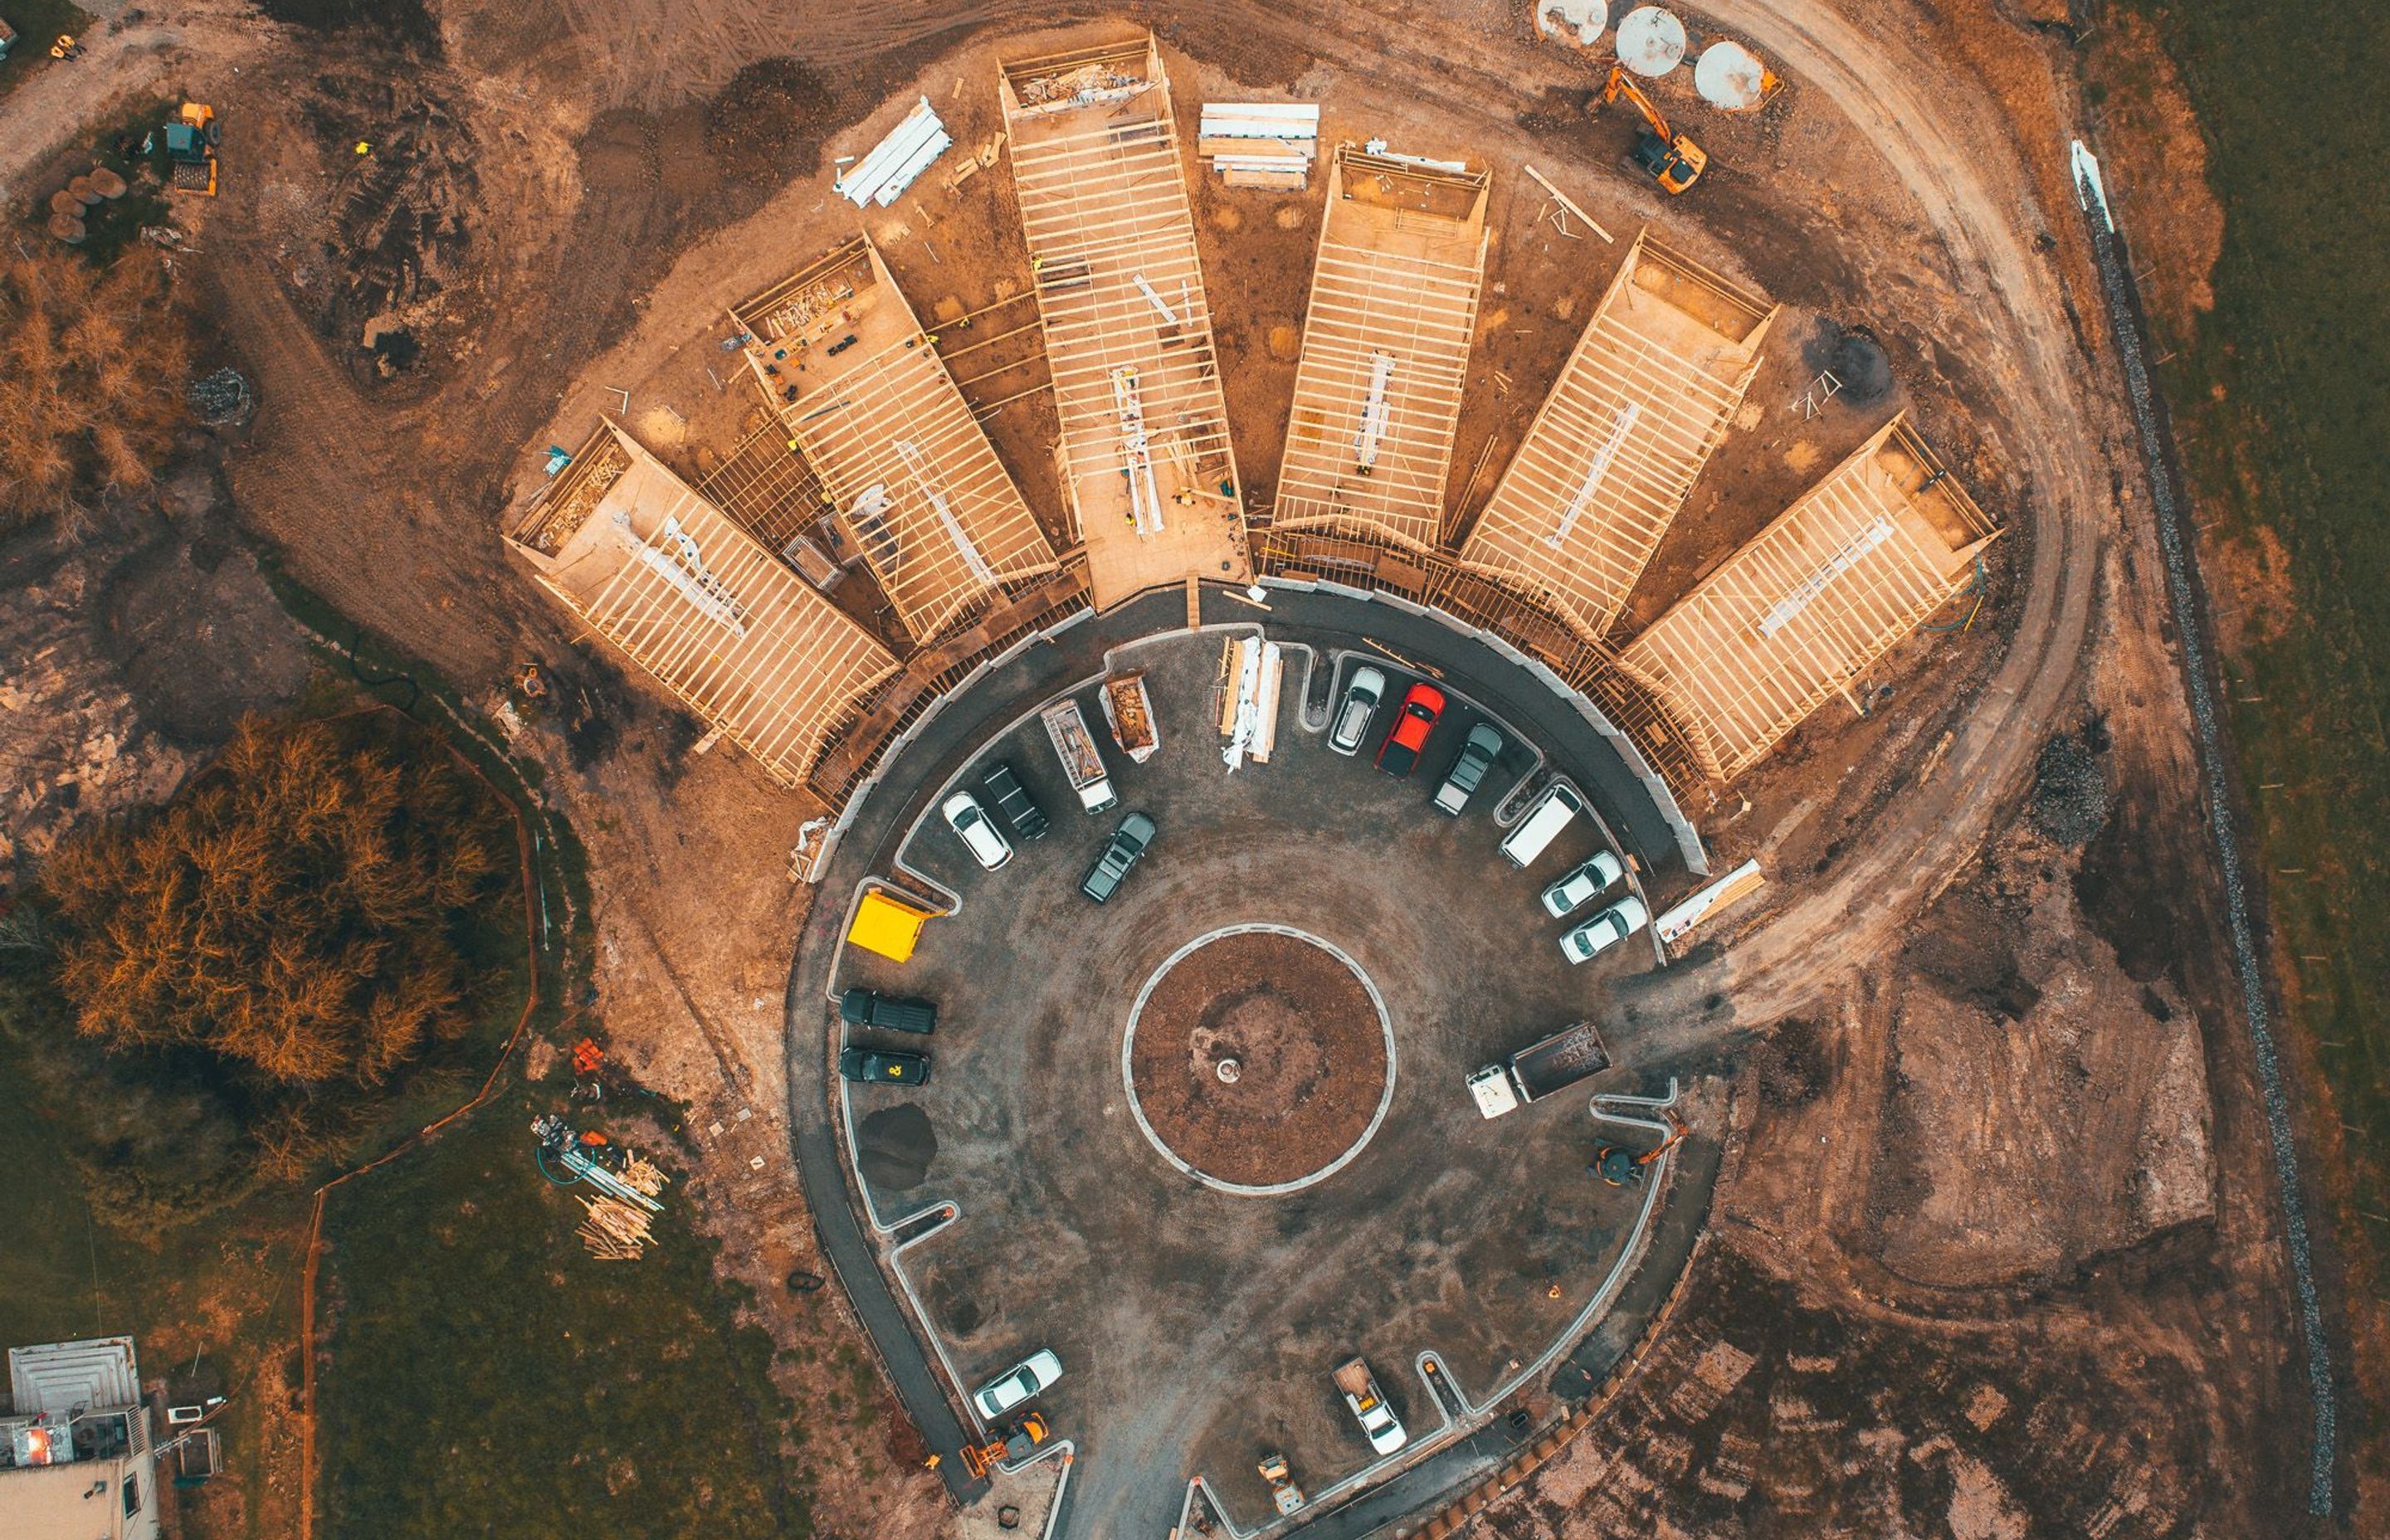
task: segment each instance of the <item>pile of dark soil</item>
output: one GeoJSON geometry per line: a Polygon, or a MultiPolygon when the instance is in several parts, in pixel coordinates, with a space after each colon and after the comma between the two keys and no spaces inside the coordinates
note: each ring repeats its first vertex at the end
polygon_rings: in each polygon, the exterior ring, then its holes
{"type": "Polygon", "coordinates": [[[2105,828],[2109,814],[2108,791],[2103,769],[2091,745],[2075,734],[2059,734],[2047,742],[2037,759],[2031,807],[2032,822],[2047,837],[2070,848],[2083,845],[2105,828]]]}
{"type": "Polygon", "coordinates": [[[1154,987],[1132,1029],[1131,1073],[1135,1095],[1155,1133],[1183,1161],[1217,1180],[1243,1186],[1270,1186],[1299,1179],[1336,1161],[1363,1135],[1379,1105],[1389,1071],[1383,1033],[1374,1003],[1357,976],[1330,952],[1292,936],[1258,932],[1223,937],[1183,957],[1154,987]],[[1234,1081],[1223,1081],[1218,1069],[1225,1060],[1235,1060],[1234,1081]]]}
{"type": "Polygon", "coordinates": [[[820,78],[798,60],[786,57],[763,59],[743,68],[704,109],[704,145],[724,176],[738,182],[758,178],[776,181],[812,171],[817,163],[821,138],[830,125],[836,101],[820,78]]]}

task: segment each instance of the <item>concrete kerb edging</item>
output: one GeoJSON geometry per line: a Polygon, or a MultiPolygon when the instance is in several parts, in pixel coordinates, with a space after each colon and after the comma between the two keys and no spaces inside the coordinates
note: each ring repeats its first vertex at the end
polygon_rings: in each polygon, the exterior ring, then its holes
{"type": "MultiPolygon", "coordinates": [[[[1522,1386],[1542,1374],[1589,1332],[1629,1277],[1648,1254],[1651,1224],[1673,1181],[1677,1162],[1673,1152],[1663,1154],[1647,1182],[1633,1226],[1600,1286],[1564,1330],[1537,1357],[1501,1382],[1482,1400],[1472,1400],[1454,1379],[1443,1354],[1433,1349],[1423,1350],[1413,1362],[1414,1373],[1439,1415],[1439,1429],[1312,1496],[1295,1514],[1252,1530],[1238,1527],[1220,1503],[1208,1498],[1209,1487],[1200,1474],[1189,1481],[1180,1517],[1179,1533],[1186,1534],[1197,1488],[1205,1490],[1210,1508],[1232,1540],[1258,1540],[1322,1517],[1331,1500],[1356,1492],[1482,1428],[1493,1419],[1493,1409],[1522,1386]],[[1455,1419],[1443,1399],[1446,1392],[1461,1405],[1462,1416],[1455,1419]],[[1431,1361],[1439,1367],[1433,1377],[1427,1370],[1431,1361]]],[[[1681,1094],[1677,1078],[1671,1076],[1665,1097],[1649,1097],[1614,1093],[1594,1095],[1588,1105],[1592,1119],[1668,1134],[1668,1124],[1653,1120],[1602,1110],[1605,1102],[1660,1110],[1674,1105],[1681,1094]]]]}
{"type": "Polygon", "coordinates": [[[919,717],[883,748],[873,771],[851,793],[802,876],[807,883],[817,881],[845,833],[851,828],[865,802],[906,748],[943,712],[949,700],[958,698],[985,674],[1010,662],[1033,645],[1047,641],[1093,618],[1096,612],[1090,609],[1077,611],[1052,625],[1024,636],[999,653],[982,661],[950,688],[935,696],[919,717]]]}
{"type": "Polygon", "coordinates": [[[1556,673],[1496,634],[1471,625],[1448,613],[1384,593],[1358,588],[1326,579],[1304,581],[1266,575],[1256,580],[1260,585],[1299,592],[1324,592],[1383,605],[1434,622],[1459,635],[1474,639],[1526,672],[1572,706],[1600,736],[1611,742],[1632,775],[1643,785],[1676,838],[1679,853],[1693,876],[1708,875],[1707,854],[1699,835],[1664,779],[1653,770],[1631,738],[1616,726],[1588,698],[1567,685],[1556,673]]]}
{"type": "MultiPolygon", "coordinates": [[[[1356,1493],[1395,1470],[1440,1450],[1490,1421],[1490,1413],[1478,1408],[1496,1405],[1518,1386],[1548,1365],[1585,1333],[1600,1308],[1610,1300],[1646,1250],[1651,1219],[1673,1173],[1673,1159],[1664,1157],[1626,1241],[1602,1285],[1567,1329],[1534,1363],[1512,1377],[1483,1404],[1472,1404],[1446,1370],[1442,1378],[1455,1398],[1471,1411],[1457,1422],[1446,1409],[1434,1385],[1421,1382],[1437,1407],[1443,1425],[1434,1434],[1362,1469],[1313,1497],[1294,1518],[1299,1522],[1305,1512],[1316,1520],[1330,1499],[1356,1493]]],[[[893,1222],[883,1219],[858,1167],[859,1153],[850,1086],[833,1074],[840,1095],[840,1128],[845,1142],[846,1174],[870,1228],[883,1239],[936,1211],[944,1211],[935,1223],[885,1251],[887,1267],[914,1318],[918,1334],[926,1339],[970,1426],[985,1431],[970,1401],[969,1392],[903,1264],[903,1253],[944,1230],[962,1216],[961,1205],[950,1200],[932,1200],[893,1222]]],[[[853,827],[868,794],[877,788],[902,752],[946,707],[986,674],[1012,661],[1035,643],[1047,640],[1094,617],[1094,611],[1086,610],[1030,635],[979,664],[956,686],[937,698],[882,753],[876,772],[858,786],[811,863],[804,880],[817,881],[844,833],[853,827]]],[[[1688,852],[1685,841],[1691,829],[1663,783],[1651,776],[1638,751],[1583,698],[1561,684],[1556,676],[1496,636],[1464,625],[1438,611],[1396,604],[1434,619],[1448,629],[1483,641],[1493,650],[1533,674],[1576,708],[1601,735],[1616,743],[1631,772],[1653,793],[1664,821],[1678,834],[1680,847],[1696,873],[1706,873],[1706,864],[1693,859],[1700,853],[1697,835],[1688,852]]],[[[1205,630],[1232,631],[1248,629],[1266,634],[1261,622],[1160,630],[1104,651],[1107,674],[1115,657],[1137,647],[1205,630]]],[[[1319,656],[1307,643],[1281,644],[1301,649],[1306,657],[1303,693],[1298,696],[1298,722],[1305,731],[1322,732],[1332,718],[1334,671],[1330,674],[1329,718],[1314,726],[1304,711],[1312,673],[1319,656]]],[[[902,838],[892,863],[895,869],[946,901],[950,914],[962,907],[960,895],[901,860],[902,838]]],[[[1513,822],[1523,807],[1512,805],[1549,759],[1540,748],[1529,742],[1536,762],[1495,810],[1497,825],[1507,809],[1513,822]]],[[[1345,597],[1374,600],[1384,597],[1328,582],[1310,584],[1270,578],[1260,580],[1268,585],[1299,592],[1330,591],[1345,597]]],[[[1101,674],[1075,681],[1012,719],[990,738],[1014,730],[1050,702],[1076,693],[1101,679],[1101,674]]],[[[856,884],[839,933],[842,936],[865,893],[875,889],[906,892],[900,885],[868,876],[856,884]]],[[[1285,1520],[1250,1531],[1239,1529],[1215,1502],[1212,1506],[1233,1540],[1254,1540],[1287,1528],[1285,1520]]],[[[839,994],[838,980],[844,963],[842,943],[835,943],[826,976],[826,1002],[834,1005],[839,994]]],[[[1068,1465],[1048,1519],[1047,1532],[1050,1535],[1061,1511],[1068,1473],[1068,1465]]],[[[1587,797],[1586,802],[1608,843],[1616,848],[1615,835],[1587,797]]],[[[1022,1468],[1072,1447],[1066,1440],[1022,1461],[1022,1468]]],[[[1190,1479],[1182,1509],[1182,1524],[1203,1477],[1190,1479]]],[[[970,764],[968,757],[941,788],[959,777],[970,764]]],[[[1343,648],[1330,656],[1331,670],[1340,669],[1343,648]]],[[[1442,1354],[1431,1349],[1420,1357],[1442,1360],[1442,1354]]],[[[1651,1099],[1605,1097],[1596,1100],[1643,1099],[1651,1099]]],[[[1391,1050],[1389,1089],[1393,1080],[1391,1050]]]]}
{"type": "MultiPolygon", "coordinates": [[[[1533,755],[1532,763],[1494,807],[1492,815],[1497,828],[1510,828],[1525,811],[1527,789],[1534,784],[1538,793],[1545,788],[1535,783],[1552,758],[1505,718],[1489,711],[1466,693],[1445,683],[1446,694],[1471,706],[1489,720],[1500,722],[1533,755]]],[[[1657,918],[1635,862],[1625,858],[1628,852],[1583,785],[1564,772],[1556,771],[1549,784],[1565,784],[1574,792],[1600,832],[1605,847],[1619,854],[1627,887],[1651,918],[1657,918]]],[[[1334,648],[1330,650],[1330,690],[1326,712],[1315,725],[1307,712],[1308,668],[1299,712],[1303,728],[1315,734],[1325,732],[1335,715],[1336,687],[1347,660],[1365,658],[1409,672],[1416,671],[1368,648],[1334,648]]],[[[1658,966],[1665,968],[1671,960],[1658,936],[1656,925],[1647,920],[1645,930],[1658,966]]],[[[1390,597],[1385,602],[1432,617],[1435,612],[1390,597]]],[[[1575,699],[1547,669],[1539,675],[1554,689],[1575,699]]],[[[1524,666],[1538,666],[1513,652],[1511,661],[1524,666]]],[[[1660,804],[1664,818],[1675,806],[1673,801],[1660,804]]]]}
{"type": "Polygon", "coordinates": [[[1279,1197],[1306,1188],[1342,1171],[1373,1141],[1391,1108],[1397,1076],[1398,1054],[1386,1006],[1373,981],[1352,956],[1335,944],[1301,929],[1269,922],[1248,922],[1216,928],[1182,944],[1151,971],[1137,995],[1124,1033],[1121,1053],[1122,1081],[1135,1123],[1150,1146],[1175,1169],[1210,1188],[1236,1196],[1279,1197]],[[1233,1184],[1202,1172],[1178,1156],[1151,1126],[1143,1110],[1135,1084],[1132,1055],[1136,1026],[1155,986],[1180,962],[1207,944],[1237,935],[1251,933],[1284,935],[1321,948],[1345,966],[1362,984],[1375,1010],[1386,1054],[1387,1071],[1381,1098],[1370,1121],[1356,1140],[1330,1163],[1297,1179],[1271,1185],[1233,1184]]]}

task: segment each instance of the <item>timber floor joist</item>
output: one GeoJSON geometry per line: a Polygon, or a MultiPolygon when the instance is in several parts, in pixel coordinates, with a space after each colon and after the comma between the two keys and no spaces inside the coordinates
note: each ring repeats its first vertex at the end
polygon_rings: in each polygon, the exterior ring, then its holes
{"type": "Polygon", "coordinates": [[[549,492],[571,499],[548,518],[539,508],[509,539],[551,593],[696,713],[753,756],[777,782],[801,787],[823,746],[847,724],[860,700],[898,669],[895,656],[610,420],[602,423],[574,462],[604,484],[560,480],[549,492]]]}
{"type": "Polygon", "coordinates": [[[1076,532],[1086,545],[1099,605],[1190,571],[1211,579],[1242,575],[1242,527],[1227,412],[1166,78],[1150,37],[1137,44],[1005,68],[1003,96],[1009,145],[1060,427],[1066,497],[1076,532]],[[1067,95],[1026,103],[1056,77],[1035,73],[1046,63],[1089,83],[1090,102],[1067,95]],[[1150,470],[1145,528],[1137,520],[1140,467],[1150,470]],[[1144,435],[1141,461],[1124,403],[1132,403],[1144,435]]]}
{"type": "Polygon", "coordinates": [[[1465,561],[1519,583],[1592,638],[1605,636],[1741,404],[1775,310],[1642,236],[1631,247],[1491,497],[1461,545],[1465,561]]]}
{"type": "Polygon", "coordinates": [[[758,380],[822,482],[854,548],[860,551],[909,635],[923,643],[965,619],[1000,586],[1055,570],[1056,553],[876,250],[858,239],[859,258],[837,263],[835,285],[849,289],[848,312],[856,342],[836,357],[818,346],[810,351],[816,385],[773,387],[787,375],[765,375],[762,351],[749,353],[758,380]]]}
{"type": "Polygon", "coordinates": [[[1759,760],[1820,705],[1858,678],[1972,581],[1981,551],[1999,533],[1901,416],[1895,418],[1629,644],[1619,655],[1619,667],[1656,693],[1685,729],[1706,775],[1729,780],[1759,760]]]}
{"type": "Polygon", "coordinates": [[[1272,522],[1283,530],[1327,526],[1381,534],[1416,550],[1434,547],[1443,533],[1446,481],[1480,298],[1485,252],[1485,173],[1428,170],[1345,147],[1333,157],[1272,522]]]}

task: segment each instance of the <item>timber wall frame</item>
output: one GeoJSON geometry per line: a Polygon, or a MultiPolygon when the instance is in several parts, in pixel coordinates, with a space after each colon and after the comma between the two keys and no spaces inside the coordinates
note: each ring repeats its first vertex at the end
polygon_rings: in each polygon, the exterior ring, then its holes
{"type": "Polygon", "coordinates": [[[907,632],[923,643],[970,619],[997,589],[1055,570],[1056,554],[879,253],[860,236],[790,278],[732,310],[755,343],[746,353],[753,378],[814,469],[854,549],[859,550],[907,632]],[[842,292],[890,307],[900,327],[876,328],[877,350],[791,402],[765,372],[765,348],[790,333],[786,316],[812,317],[815,296],[842,292]]]}
{"type": "Polygon", "coordinates": [[[1710,778],[1729,780],[1750,767],[1828,699],[1845,688],[1967,584],[1998,530],[1902,417],[1896,417],[1637,637],[1619,655],[1619,668],[1664,702],[1710,778]]]}
{"type": "Polygon", "coordinates": [[[1476,321],[1488,239],[1484,221],[1489,175],[1425,168],[1346,146],[1332,158],[1288,429],[1271,521],[1277,529],[1324,527],[1374,533],[1417,551],[1432,549],[1443,534],[1448,469],[1476,321]],[[1391,199],[1413,197],[1445,210],[1403,208],[1391,199]],[[1387,202],[1357,198],[1354,188],[1386,189],[1387,202]]]}
{"type": "MultiPolygon", "coordinates": [[[[1083,539],[1090,520],[1123,520],[1129,504],[1116,376],[1134,370],[1159,481],[1167,488],[1202,488],[1207,496],[1240,506],[1226,408],[1166,75],[1150,33],[1136,41],[1001,65],[1002,103],[1024,236],[1029,249],[1062,438],[1063,480],[1075,529],[1083,539]],[[1073,77],[1096,82],[1078,93],[1045,99],[1049,82],[1073,77]],[[1166,321],[1146,292],[1148,287],[1177,318],[1166,321]]],[[[1170,519],[1193,515],[1185,504],[1168,501],[1170,519]]]]}
{"type": "Polygon", "coordinates": [[[1760,348],[1776,308],[1643,236],[1638,236],[1461,549],[1464,561],[1519,584],[1590,638],[1606,636],[1711,455],[1723,440],[1760,363],[1760,348]]]}
{"type": "Polygon", "coordinates": [[[898,670],[895,657],[608,418],[508,538],[552,594],[699,715],[754,757],[771,777],[790,789],[802,786],[827,744],[850,724],[860,704],[898,670]],[[674,531],[695,549],[693,568],[674,531]]]}

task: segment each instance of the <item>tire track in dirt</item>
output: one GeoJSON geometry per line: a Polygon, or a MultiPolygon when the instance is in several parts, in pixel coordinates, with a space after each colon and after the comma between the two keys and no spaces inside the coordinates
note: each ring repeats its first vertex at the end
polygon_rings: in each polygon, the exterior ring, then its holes
{"type": "Polygon", "coordinates": [[[408,462],[405,422],[363,399],[272,282],[263,254],[235,239],[218,243],[239,249],[237,259],[209,265],[211,299],[260,388],[260,410],[250,442],[225,457],[237,505],[285,552],[292,574],[351,617],[418,655],[459,683],[496,675],[518,622],[485,569],[498,552],[488,533],[444,530],[417,503],[431,468],[408,462]]]}

